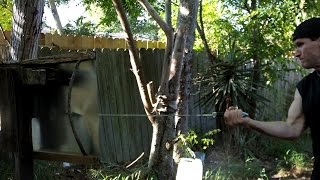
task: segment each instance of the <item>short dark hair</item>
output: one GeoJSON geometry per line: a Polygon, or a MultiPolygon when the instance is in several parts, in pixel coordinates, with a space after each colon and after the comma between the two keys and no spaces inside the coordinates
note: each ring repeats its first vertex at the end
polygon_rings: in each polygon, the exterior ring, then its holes
{"type": "Polygon", "coordinates": [[[307,20],[306,20],[296,27],[295,31],[294,32],[292,37],[293,41],[294,41],[299,38],[309,38],[313,40],[314,40],[320,37],[320,18],[316,17],[312,18],[311,18],[307,20]]]}

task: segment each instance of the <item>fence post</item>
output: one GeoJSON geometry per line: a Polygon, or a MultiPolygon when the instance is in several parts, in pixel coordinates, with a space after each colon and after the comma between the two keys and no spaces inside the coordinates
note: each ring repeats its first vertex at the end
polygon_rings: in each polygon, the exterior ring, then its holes
{"type": "Polygon", "coordinates": [[[4,123],[4,132],[6,132],[6,137],[9,142],[9,146],[7,150],[13,151],[15,163],[15,180],[33,180],[33,159],[32,155],[33,151],[32,146],[31,115],[32,105],[32,95],[28,93],[27,89],[23,87],[18,70],[18,68],[6,68],[0,67],[0,73],[1,79],[0,83],[1,91],[0,97],[2,102],[1,103],[1,124],[4,123]]]}

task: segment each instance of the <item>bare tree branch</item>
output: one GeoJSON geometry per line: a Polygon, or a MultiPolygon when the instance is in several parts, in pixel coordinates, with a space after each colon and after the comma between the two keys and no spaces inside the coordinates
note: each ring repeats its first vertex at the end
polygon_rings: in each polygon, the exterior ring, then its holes
{"type": "Polygon", "coordinates": [[[196,27],[202,41],[205,49],[207,53],[209,60],[213,63],[217,62],[216,61],[216,56],[213,55],[208,44],[205,33],[204,28],[203,20],[203,16],[201,15],[203,15],[202,0],[200,0],[199,3],[199,23],[196,24],[196,27]]]}
{"type": "Polygon", "coordinates": [[[56,5],[54,0],[49,0],[49,3],[51,11],[55,21],[58,33],[58,34],[62,35],[63,34],[63,30],[59,15],[59,13],[58,13],[56,5]]]}
{"type": "Polygon", "coordinates": [[[166,0],[165,5],[166,13],[164,14],[166,14],[165,18],[167,23],[171,28],[172,26],[172,11],[171,4],[171,0],[166,0]]]}
{"type": "MultiPolygon", "coordinates": [[[[116,10],[120,22],[123,29],[127,35],[126,40],[127,40],[130,57],[130,62],[132,67],[132,71],[135,75],[138,87],[143,105],[144,105],[145,111],[147,115],[151,115],[153,108],[151,101],[150,101],[145,81],[143,72],[141,68],[140,58],[137,50],[136,45],[134,42],[133,36],[127,17],[121,1],[122,0],[112,0],[114,6],[116,10]]],[[[154,121],[154,117],[150,116],[148,116],[148,117],[152,124],[154,121]]]]}
{"type": "Polygon", "coordinates": [[[4,30],[1,24],[0,25],[1,35],[2,33],[3,38],[7,43],[10,48],[11,45],[9,39],[7,38],[4,32],[4,30]]]}
{"type": "Polygon", "coordinates": [[[159,93],[161,94],[165,94],[169,93],[167,91],[167,82],[169,75],[169,71],[168,73],[167,67],[170,62],[173,46],[173,40],[174,42],[173,35],[173,28],[164,21],[160,16],[154,9],[147,0],[138,0],[139,2],[145,9],[153,18],[158,24],[163,31],[165,32],[167,41],[166,42],[166,46],[164,60],[162,71],[161,84],[160,82],[159,93]]]}
{"type": "Polygon", "coordinates": [[[167,36],[172,33],[172,27],[169,26],[160,16],[151,5],[147,0],[138,0],[138,1],[143,7],[152,17],[157,23],[160,27],[165,33],[167,36]]]}

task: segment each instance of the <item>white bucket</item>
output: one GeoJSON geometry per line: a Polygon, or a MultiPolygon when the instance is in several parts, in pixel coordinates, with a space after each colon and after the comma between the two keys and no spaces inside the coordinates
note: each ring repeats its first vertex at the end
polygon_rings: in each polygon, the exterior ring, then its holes
{"type": "Polygon", "coordinates": [[[203,167],[202,162],[200,159],[186,158],[181,158],[178,166],[176,180],[202,180],[203,167]]]}

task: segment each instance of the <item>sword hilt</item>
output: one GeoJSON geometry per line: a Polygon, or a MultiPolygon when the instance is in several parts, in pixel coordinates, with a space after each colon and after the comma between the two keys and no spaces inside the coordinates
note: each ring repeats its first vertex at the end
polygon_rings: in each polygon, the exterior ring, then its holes
{"type": "MultiPolygon", "coordinates": [[[[217,117],[222,118],[224,116],[224,112],[213,112],[212,115],[215,119],[217,117]]],[[[242,117],[247,117],[250,115],[246,112],[242,112],[242,117]]]]}

